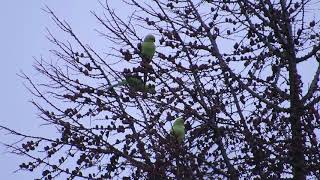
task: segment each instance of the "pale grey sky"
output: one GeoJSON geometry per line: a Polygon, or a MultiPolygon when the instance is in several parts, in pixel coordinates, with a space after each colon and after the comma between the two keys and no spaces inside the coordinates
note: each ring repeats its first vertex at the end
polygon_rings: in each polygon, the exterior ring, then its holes
{"type": "MultiPolygon", "coordinates": [[[[28,134],[36,134],[47,133],[46,129],[39,126],[41,122],[36,114],[36,108],[31,105],[28,101],[33,98],[23,85],[23,80],[17,74],[21,69],[33,78],[37,75],[32,67],[34,61],[32,57],[39,57],[42,55],[45,57],[50,57],[48,51],[53,46],[46,40],[46,26],[59,37],[62,33],[58,31],[52,20],[42,9],[46,5],[53,9],[58,16],[68,21],[85,42],[96,42],[95,38],[99,38],[94,30],[97,26],[97,20],[90,14],[90,10],[102,11],[97,1],[57,0],[48,0],[44,1],[40,0],[24,1],[18,0],[2,1],[0,8],[0,21],[1,23],[0,36],[1,43],[0,48],[1,56],[0,87],[0,111],[1,115],[0,120],[0,124],[28,134]]],[[[0,179],[13,180],[30,179],[34,179],[36,176],[28,172],[13,173],[23,159],[9,153],[6,153],[6,149],[0,145],[0,179]]],[[[3,131],[0,131],[0,141],[13,142],[12,136],[4,135],[3,131]]]]}

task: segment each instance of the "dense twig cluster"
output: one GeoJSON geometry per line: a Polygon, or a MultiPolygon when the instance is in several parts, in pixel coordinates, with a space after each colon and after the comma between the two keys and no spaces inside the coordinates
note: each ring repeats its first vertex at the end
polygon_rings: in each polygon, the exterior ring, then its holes
{"type": "Polygon", "coordinates": [[[121,19],[107,2],[101,4],[106,13],[103,17],[93,13],[104,29],[99,32],[112,43],[112,49],[108,57],[104,57],[81,41],[68,24],[62,21],[50,10],[48,11],[59,28],[73,38],[73,43],[61,42],[49,33],[49,40],[58,47],[52,51],[59,61],[55,62],[48,62],[43,59],[38,60],[34,68],[48,79],[45,83],[37,84],[26,75],[22,75],[29,82],[31,92],[45,103],[32,102],[40,110],[42,119],[58,129],[59,138],[53,139],[25,135],[4,127],[8,131],[23,138],[20,144],[8,145],[14,152],[30,157],[32,161],[22,164],[19,168],[31,170],[44,168],[42,179],[49,179],[66,175],[71,179],[78,177],[93,179],[119,178],[130,179],[277,179],[293,178],[297,179],[320,178],[320,144],[316,134],[320,127],[319,106],[320,97],[319,90],[320,58],[318,53],[320,49],[319,21],[312,19],[312,9],[319,2],[310,0],[302,1],[238,0],[208,1],[182,0],[151,0],[144,2],[136,0],[124,0],[124,4],[135,9],[128,21],[121,19]],[[147,65],[142,63],[139,44],[145,34],[139,34],[147,29],[158,38],[156,57],[147,65]],[[121,81],[129,74],[137,75],[148,72],[148,85],[156,88],[154,93],[137,91],[127,86],[109,87],[121,81]],[[170,127],[174,118],[180,116],[185,119],[187,132],[183,145],[168,139],[170,127]],[[312,60],[317,69],[308,86],[302,80],[296,68],[301,64],[312,60]],[[116,70],[123,66],[128,68],[116,70]]]}

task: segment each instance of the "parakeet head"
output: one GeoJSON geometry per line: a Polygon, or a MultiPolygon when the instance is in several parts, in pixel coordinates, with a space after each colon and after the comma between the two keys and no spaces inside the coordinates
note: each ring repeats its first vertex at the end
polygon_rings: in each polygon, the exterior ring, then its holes
{"type": "Polygon", "coordinates": [[[183,118],[177,118],[174,123],[174,124],[179,125],[184,125],[184,121],[183,118]]]}
{"type": "Polygon", "coordinates": [[[155,42],[155,37],[152,35],[150,34],[145,37],[144,42],[155,42]]]}

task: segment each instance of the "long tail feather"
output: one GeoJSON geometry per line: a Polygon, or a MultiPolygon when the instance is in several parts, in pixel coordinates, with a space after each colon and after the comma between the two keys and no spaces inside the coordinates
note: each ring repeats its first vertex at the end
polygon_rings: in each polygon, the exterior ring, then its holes
{"type": "Polygon", "coordinates": [[[119,82],[118,83],[113,85],[109,87],[108,86],[108,90],[112,90],[111,89],[125,84],[128,82],[125,80],[119,82]]]}

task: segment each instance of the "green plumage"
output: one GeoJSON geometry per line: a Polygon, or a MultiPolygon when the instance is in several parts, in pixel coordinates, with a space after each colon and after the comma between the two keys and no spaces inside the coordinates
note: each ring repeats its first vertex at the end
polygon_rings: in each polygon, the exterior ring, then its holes
{"type": "Polygon", "coordinates": [[[128,86],[134,89],[135,90],[140,91],[144,89],[145,87],[145,86],[142,80],[135,77],[127,77],[125,81],[126,81],[126,84],[130,85],[128,86]]]}
{"type": "Polygon", "coordinates": [[[132,90],[139,92],[148,92],[152,94],[156,93],[155,92],[155,87],[151,85],[148,86],[144,84],[141,78],[142,77],[136,76],[127,76],[125,80],[121,81],[118,83],[109,87],[109,89],[111,89],[120,86],[124,85],[128,85],[132,90]]]}
{"type": "Polygon", "coordinates": [[[145,57],[148,61],[149,62],[151,61],[155,53],[155,37],[152,35],[147,35],[141,45],[141,52],[144,59],[145,57]]]}
{"type": "Polygon", "coordinates": [[[177,139],[180,143],[184,141],[183,140],[185,136],[185,129],[184,120],[181,118],[177,118],[174,123],[172,127],[171,132],[177,139]]]}
{"type": "MultiPolygon", "coordinates": [[[[152,61],[152,59],[155,53],[155,37],[152,35],[147,35],[141,45],[142,65],[143,63],[144,65],[144,66],[152,61]]],[[[144,82],[146,85],[147,78],[147,74],[145,71],[144,76],[144,82]]]]}

